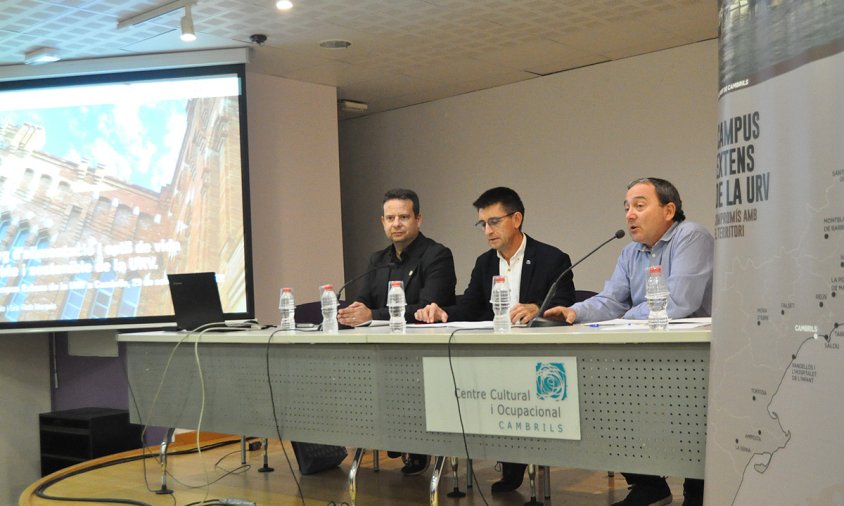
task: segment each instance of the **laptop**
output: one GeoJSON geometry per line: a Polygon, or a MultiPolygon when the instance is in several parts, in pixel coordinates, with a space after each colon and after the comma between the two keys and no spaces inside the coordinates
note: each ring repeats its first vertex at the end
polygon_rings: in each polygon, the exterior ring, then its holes
{"type": "Polygon", "coordinates": [[[224,317],[214,271],[200,273],[168,274],[168,279],[177,328],[181,330],[192,330],[209,323],[224,322],[224,317]]]}

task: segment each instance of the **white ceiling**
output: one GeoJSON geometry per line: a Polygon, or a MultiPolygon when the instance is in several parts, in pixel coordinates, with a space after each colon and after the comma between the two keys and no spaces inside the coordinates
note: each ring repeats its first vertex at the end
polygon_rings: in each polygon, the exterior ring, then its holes
{"type": "Polygon", "coordinates": [[[198,40],[190,44],[179,40],[179,24],[184,9],[117,31],[117,21],[165,4],[171,0],[0,0],[0,66],[22,64],[25,52],[41,46],[57,47],[65,60],[251,45],[250,34],[266,34],[266,44],[254,47],[250,69],[297,80],[338,87],[338,98],[368,102],[370,114],[515,82],[570,69],[710,39],[717,36],[717,1],[709,0],[294,0],[294,9],[284,12],[275,9],[275,0],[200,0],[192,9],[198,40]],[[347,49],[322,49],[318,42],[328,39],[346,39],[353,44],[347,49]]]}

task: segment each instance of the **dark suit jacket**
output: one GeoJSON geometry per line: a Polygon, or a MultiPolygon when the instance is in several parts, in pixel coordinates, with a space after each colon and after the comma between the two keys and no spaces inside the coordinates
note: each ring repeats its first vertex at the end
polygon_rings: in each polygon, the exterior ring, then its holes
{"type": "MultiPolygon", "coordinates": [[[[551,285],[558,276],[571,265],[570,257],[557,248],[527,237],[521,277],[519,299],[520,303],[532,303],[541,305],[551,285]]],[[[456,305],[444,308],[450,321],[487,321],[493,319],[493,312],[490,300],[492,284],[492,277],[499,274],[499,260],[495,250],[491,250],[479,256],[473,269],[468,287],[456,305]]],[[[575,289],[573,281],[573,273],[569,272],[562,278],[552,299],[550,308],[558,305],[569,306],[575,301],[575,289]]]]}
{"type": "Polygon", "coordinates": [[[403,280],[407,306],[405,315],[407,321],[415,321],[413,314],[420,308],[434,302],[442,306],[455,303],[456,278],[452,253],[450,249],[425,236],[420,232],[416,239],[404,250],[401,261],[396,257],[393,245],[370,255],[368,270],[394,262],[396,266],[376,270],[365,277],[363,288],[355,300],[362,302],[371,309],[375,320],[389,320],[389,312],[386,306],[387,300],[388,280],[403,280]]]}

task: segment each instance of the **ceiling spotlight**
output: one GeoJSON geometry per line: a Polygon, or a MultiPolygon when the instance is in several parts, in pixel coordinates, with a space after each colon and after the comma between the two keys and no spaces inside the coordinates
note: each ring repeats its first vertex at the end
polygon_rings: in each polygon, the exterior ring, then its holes
{"type": "Polygon", "coordinates": [[[25,53],[24,64],[37,65],[55,62],[61,59],[56,48],[49,47],[40,47],[25,53]]]}
{"type": "Polygon", "coordinates": [[[185,13],[181,20],[181,40],[187,42],[194,42],[197,38],[195,32],[194,25],[191,14],[191,5],[186,3],[185,7],[185,13]]]}
{"type": "Polygon", "coordinates": [[[278,0],[276,3],[276,9],[284,11],[292,9],[293,5],[292,1],[290,0],[278,0]]]}
{"type": "Polygon", "coordinates": [[[198,0],[175,0],[168,3],[132,16],[119,20],[117,26],[118,30],[132,26],[137,25],[183,8],[185,9],[184,15],[181,19],[181,40],[188,42],[195,41],[196,37],[193,20],[191,14],[191,6],[196,4],[198,0]]]}
{"type": "Polygon", "coordinates": [[[168,3],[128,17],[118,21],[117,28],[118,30],[139,24],[175,11],[188,6],[197,4],[197,0],[175,0],[168,3]]]}

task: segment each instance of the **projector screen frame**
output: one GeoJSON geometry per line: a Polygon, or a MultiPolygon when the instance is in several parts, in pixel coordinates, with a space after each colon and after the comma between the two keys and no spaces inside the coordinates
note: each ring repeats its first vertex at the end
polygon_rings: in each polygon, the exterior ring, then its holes
{"type": "MultiPolygon", "coordinates": [[[[243,269],[237,273],[237,285],[245,298],[237,309],[232,309],[224,304],[224,315],[227,320],[245,320],[254,318],[254,289],[251,235],[251,214],[249,192],[249,168],[245,68],[245,64],[227,64],[191,67],[158,68],[153,70],[143,70],[15,80],[0,82],[0,93],[10,90],[46,89],[67,86],[104,85],[128,82],[144,83],[172,79],[207,78],[218,75],[236,77],[238,88],[237,100],[240,170],[240,194],[242,218],[240,225],[243,234],[242,249],[243,269]]],[[[169,327],[174,323],[171,305],[171,314],[142,315],[138,316],[92,318],[87,314],[72,320],[60,319],[21,321],[0,321],[0,334],[16,330],[31,332],[39,330],[50,331],[77,329],[108,328],[125,330],[159,325],[169,327]]],[[[170,305],[168,287],[162,286],[162,293],[168,293],[166,305],[170,305]]],[[[2,293],[0,299],[5,301],[9,295],[2,293]]],[[[162,272],[165,278],[167,272],[162,272]]]]}

